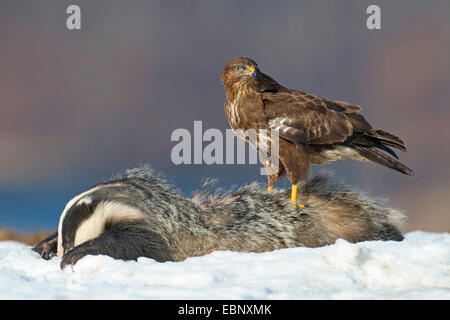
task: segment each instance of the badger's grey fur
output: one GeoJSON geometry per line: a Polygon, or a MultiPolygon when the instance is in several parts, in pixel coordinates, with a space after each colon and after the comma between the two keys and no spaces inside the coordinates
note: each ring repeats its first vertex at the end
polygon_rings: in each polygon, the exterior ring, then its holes
{"type": "Polygon", "coordinates": [[[46,259],[52,252],[57,252],[62,258],[61,267],[72,265],[87,254],[103,254],[126,260],[136,259],[141,256],[149,257],[159,261],[181,261],[189,257],[204,255],[217,250],[227,250],[249,252],[260,252],[296,246],[316,247],[333,244],[338,237],[353,242],[369,240],[403,240],[401,229],[403,216],[399,211],[383,207],[357,191],[331,183],[328,176],[320,175],[303,184],[299,197],[305,208],[294,207],[290,201],[290,190],[268,190],[256,183],[245,186],[235,192],[210,194],[201,189],[192,199],[182,197],[157,174],[147,166],[137,168],[128,170],[105,183],[97,185],[69,201],[61,216],[58,232],[34,247],[46,259]]]}

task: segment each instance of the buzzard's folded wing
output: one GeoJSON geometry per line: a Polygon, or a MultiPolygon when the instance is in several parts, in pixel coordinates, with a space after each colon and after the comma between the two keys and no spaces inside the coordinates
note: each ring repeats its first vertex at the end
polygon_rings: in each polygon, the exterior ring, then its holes
{"type": "MultiPolygon", "coordinates": [[[[275,130],[279,133],[280,137],[296,143],[323,144],[328,144],[342,142],[353,134],[353,123],[355,119],[345,112],[347,108],[338,104],[326,101],[315,96],[292,90],[288,90],[275,93],[263,93],[263,98],[265,113],[267,117],[270,129],[275,130]],[[327,106],[329,102],[333,106],[327,106]]],[[[358,109],[355,107],[347,112],[363,116],[357,113],[358,109]]]]}

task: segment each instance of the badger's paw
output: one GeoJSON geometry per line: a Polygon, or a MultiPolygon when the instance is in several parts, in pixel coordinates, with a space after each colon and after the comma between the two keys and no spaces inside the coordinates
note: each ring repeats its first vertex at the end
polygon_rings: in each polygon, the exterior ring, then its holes
{"type": "Polygon", "coordinates": [[[56,254],[57,248],[57,232],[55,232],[39,243],[31,249],[39,254],[40,254],[43,259],[48,260],[54,255],[56,254]]]}
{"type": "Polygon", "coordinates": [[[66,253],[64,255],[60,264],[60,268],[63,270],[64,269],[69,265],[73,268],[74,265],[81,259],[87,255],[96,255],[100,254],[96,248],[88,245],[83,244],[81,245],[73,248],[66,253]]]}

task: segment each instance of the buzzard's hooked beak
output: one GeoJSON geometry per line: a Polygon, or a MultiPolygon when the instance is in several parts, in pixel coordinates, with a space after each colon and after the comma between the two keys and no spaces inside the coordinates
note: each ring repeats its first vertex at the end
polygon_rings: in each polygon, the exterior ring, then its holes
{"type": "Polygon", "coordinates": [[[257,75],[257,69],[253,66],[251,66],[248,68],[249,72],[245,73],[244,74],[244,75],[248,75],[251,76],[256,79],[257,75]]]}
{"type": "Polygon", "coordinates": [[[249,69],[250,73],[248,74],[250,75],[254,78],[256,78],[257,74],[257,70],[254,66],[250,66],[249,69]]]}

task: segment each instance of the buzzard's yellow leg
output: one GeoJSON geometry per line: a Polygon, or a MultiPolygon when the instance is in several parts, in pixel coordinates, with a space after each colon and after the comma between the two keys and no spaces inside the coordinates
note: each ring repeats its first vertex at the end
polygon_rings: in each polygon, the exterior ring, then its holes
{"type": "Polygon", "coordinates": [[[292,186],[291,201],[292,202],[295,204],[296,203],[297,189],[297,184],[293,184],[292,186]]]}
{"type": "Polygon", "coordinates": [[[267,189],[269,191],[271,191],[273,188],[274,187],[269,185],[267,189]]]}
{"type": "MultiPolygon", "coordinates": [[[[291,201],[294,204],[296,204],[297,188],[297,184],[293,184],[292,186],[291,201]]],[[[302,204],[300,204],[299,207],[302,208],[305,206],[302,204]]]]}

